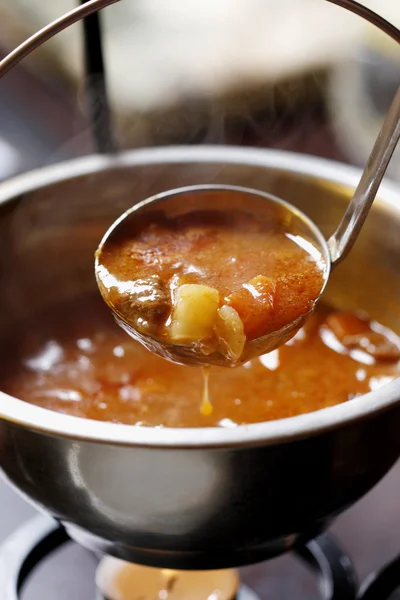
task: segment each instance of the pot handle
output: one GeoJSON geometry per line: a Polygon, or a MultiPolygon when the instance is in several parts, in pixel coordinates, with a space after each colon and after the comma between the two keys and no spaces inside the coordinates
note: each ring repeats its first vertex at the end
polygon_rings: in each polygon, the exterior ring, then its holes
{"type": "Polygon", "coordinates": [[[399,87],[371,153],[359,183],[352,199],[337,229],[327,242],[333,267],[339,264],[346,257],[353,246],[367,217],[400,137],[400,87],[399,87]]]}

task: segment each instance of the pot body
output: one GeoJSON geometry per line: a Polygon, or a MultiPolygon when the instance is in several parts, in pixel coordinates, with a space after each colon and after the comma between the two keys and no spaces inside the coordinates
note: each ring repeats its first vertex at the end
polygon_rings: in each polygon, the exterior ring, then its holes
{"type": "Polygon", "coordinates": [[[364,495],[388,470],[399,456],[400,407],[378,417],[318,436],[287,444],[241,449],[174,450],[147,448],[130,448],[53,438],[1,422],[2,467],[10,481],[30,499],[61,521],[73,539],[92,550],[104,552],[138,563],[166,568],[203,569],[231,567],[264,560],[288,550],[297,542],[313,536],[328,525],[333,516],[364,495]]]}
{"type": "MultiPolygon", "coordinates": [[[[22,418],[11,418],[7,408],[19,401],[0,395],[0,467],[8,480],[29,499],[62,522],[72,537],[89,548],[140,563],[168,568],[199,569],[231,567],[262,560],[288,550],[298,541],[309,538],[328,525],[332,518],[370,490],[394,464],[400,454],[400,381],[391,386],[391,398],[382,409],[363,414],[362,407],[357,418],[338,420],[331,427],[320,429],[315,414],[288,420],[309,419],[317,424],[305,434],[259,438],[255,443],[204,444],[203,430],[191,430],[191,444],[159,445],[88,439],[70,434],[45,431],[23,420],[24,403],[19,403],[22,418]]],[[[170,187],[210,182],[235,184],[262,189],[290,201],[312,217],[326,236],[333,232],[348,202],[359,174],[342,166],[313,159],[263,151],[194,148],[134,152],[117,159],[95,159],[82,168],[78,162],[60,167],[48,178],[46,170],[0,190],[0,274],[1,295],[0,303],[0,335],[8,336],[19,319],[94,289],[93,253],[103,233],[116,217],[135,202],[170,187]]],[[[335,306],[351,308],[361,307],[388,326],[400,331],[400,235],[400,207],[394,203],[394,191],[383,191],[351,255],[335,273],[326,293],[335,306]]],[[[74,418],[58,415],[60,422],[74,418]]],[[[89,432],[93,422],[84,421],[89,432]]],[[[376,402],[385,397],[384,388],[376,402]]]]}

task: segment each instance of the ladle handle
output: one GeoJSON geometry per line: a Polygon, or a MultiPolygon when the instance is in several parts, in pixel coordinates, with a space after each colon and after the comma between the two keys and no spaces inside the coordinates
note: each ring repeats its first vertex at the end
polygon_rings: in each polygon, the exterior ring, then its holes
{"type": "Polygon", "coordinates": [[[367,164],[351,201],[336,231],[328,241],[328,245],[331,257],[332,266],[339,264],[347,255],[353,246],[359,234],[375,198],[382,180],[400,137],[400,87],[399,87],[381,130],[370,155],[367,164]]]}

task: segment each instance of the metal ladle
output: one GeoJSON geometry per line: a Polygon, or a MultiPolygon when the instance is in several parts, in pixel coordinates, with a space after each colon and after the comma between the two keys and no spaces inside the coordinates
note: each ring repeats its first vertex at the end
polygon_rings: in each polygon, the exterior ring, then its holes
{"type": "MultiPolygon", "coordinates": [[[[139,331],[132,322],[121,312],[117,313],[114,306],[110,303],[101,278],[101,252],[108,248],[115,235],[141,215],[162,210],[167,217],[196,210],[221,210],[244,209],[255,214],[267,214],[285,229],[289,226],[291,231],[312,243],[324,263],[324,282],[319,299],[324,291],[331,271],[346,257],[356,240],[369,212],[400,136],[400,88],[399,88],[370,156],[354,195],[335,233],[327,241],[309,218],[287,202],[263,192],[257,190],[225,185],[203,185],[171,190],[143,201],[131,208],[115,221],[103,237],[95,261],[95,268],[99,289],[121,327],[153,352],[178,363],[232,365],[220,352],[205,355],[198,346],[171,343],[139,331]]],[[[304,323],[310,313],[307,313],[279,330],[246,343],[245,349],[239,361],[241,363],[253,357],[270,352],[288,341],[304,323]]]]}
{"type": "MultiPolygon", "coordinates": [[[[235,203],[232,198],[243,201],[243,193],[253,206],[263,204],[263,210],[267,210],[267,205],[283,219],[290,219],[301,233],[315,244],[325,262],[325,284],[321,292],[323,292],[332,269],[344,259],[353,245],[368,214],[400,136],[400,89],[399,89],[376,142],[353,198],[335,234],[327,242],[312,222],[293,207],[283,201],[256,190],[246,190],[229,186],[198,186],[190,190],[192,197],[196,197],[197,209],[210,191],[221,193],[225,190],[230,194],[230,206],[235,203]]],[[[89,0],[46,26],[24,42],[0,62],[0,78],[36,48],[70,25],[93,14],[119,0],[89,0]]],[[[272,334],[251,342],[248,346],[248,354],[243,354],[243,359],[270,351],[285,342],[302,324],[308,315],[304,315],[301,319],[272,334]]],[[[390,23],[366,7],[353,0],[328,0],[328,2],[338,5],[360,16],[375,25],[396,41],[400,43],[400,31],[390,23]]],[[[141,203],[124,214],[111,228],[102,240],[103,245],[107,242],[108,236],[126,219],[136,217],[140,211],[147,210],[162,202],[164,210],[175,203],[184,192],[180,190],[174,190],[141,203]]],[[[184,362],[190,361],[183,346],[167,346],[149,338],[141,341],[164,356],[184,362]]],[[[109,119],[104,85],[102,90],[103,98],[101,115],[103,122],[109,119]]],[[[107,152],[113,146],[98,135],[98,146],[100,151],[107,152]]],[[[118,317],[121,324],[133,335],[137,333],[118,317]]],[[[218,362],[216,357],[208,356],[206,362],[218,362]]],[[[205,363],[204,357],[198,356],[198,362],[205,363]]]]}

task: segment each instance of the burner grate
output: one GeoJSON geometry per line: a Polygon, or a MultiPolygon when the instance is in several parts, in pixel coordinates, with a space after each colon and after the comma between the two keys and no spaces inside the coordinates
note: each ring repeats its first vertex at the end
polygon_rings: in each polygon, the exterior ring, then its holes
{"type": "MultiPolygon", "coordinates": [[[[336,542],[327,534],[322,534],[307,544],[296,549],[295,555],[307,565],[318,578],[321,600],[394,600],[400,597],[400,555],[380,570],[372,574],[365,580],[357,595],[357,581],[351,560],[340,548],[336,542]]],[[[32,572],[41,562],[70,540],[64,529],[48,517],[40,516],[28,522],[11,535],[0,548],[0,597],[4,600],[20,600],[22,588],[32,572]]],[[[247,586],[242,585],[235,600],[258,600],[258,596],[247,586]]],[[[98,597],[92,600],[108,600],[98,597]]]]}
{"type": "Polygon", "coordinates": [[[378,571],[372,574],[367,578],[362,586],[359,594],[357,600],[400,600],[400,554],[395,559],[378,571]]]}
{"type": "MultiPolygon", "coordinates": [[[[47,517],[40,516],[24,525],[8,538],[0,548],[0,592],[2,600],[20,600],[22,589],[29,576],[35,568],[43,560],[70,540],[63,528],[47,517]]],[[[357,587],[355,572],[350,559],[330,536],[323,534],[295,551],[296,556],[301,560],[315,573],[318,578],[320,590],[320,597],[324,600],[355,600],[357,587]]],[[[236,600],[257,600],[257,596],[249,587],[241,586],[236,600]]],[[[367,595],[361,600],[384,600],[384,596],[367,595]]]]}

